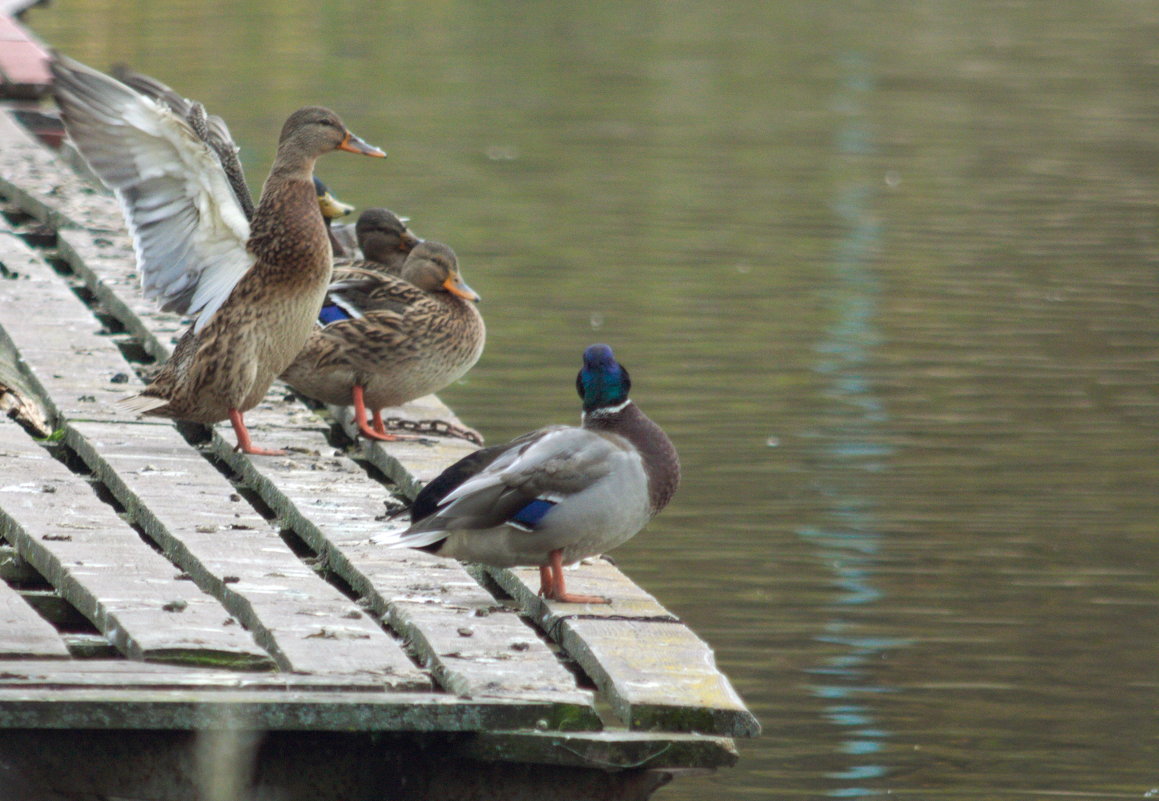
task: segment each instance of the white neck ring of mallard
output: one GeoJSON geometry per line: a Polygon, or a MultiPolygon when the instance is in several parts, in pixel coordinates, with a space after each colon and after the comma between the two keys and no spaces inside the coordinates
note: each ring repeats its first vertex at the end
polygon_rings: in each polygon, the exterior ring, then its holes
{"type": "Polygon", "coordinates": [[[628,399],[614,406],[601,407],[582,414],[584,419],[605,417],[614,415],[621,412],[632,404],[632,400],[628,399]]]}

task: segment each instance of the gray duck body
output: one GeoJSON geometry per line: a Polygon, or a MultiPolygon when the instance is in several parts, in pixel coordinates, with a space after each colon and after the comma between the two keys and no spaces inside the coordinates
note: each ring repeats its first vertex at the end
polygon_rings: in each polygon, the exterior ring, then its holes
{"type": "Polygon", "coordinates": [[[631,539],[669,502],[681,481],[678,453],[667,435],[626,396],[630,385],[626,370],[616,362],[607,346],[592,346],[585,351],[585,366],[576,381],[585,406],[581,427],[550,426],[465,457],[427,485],[412,506],[413,521],[408,530],[374,539],[381,544],[422,548],[438,555],[500,567],[541,566],[542,594],[562,600],[603,601],[566,593],[558,566],[608,551],[631,539]]]}

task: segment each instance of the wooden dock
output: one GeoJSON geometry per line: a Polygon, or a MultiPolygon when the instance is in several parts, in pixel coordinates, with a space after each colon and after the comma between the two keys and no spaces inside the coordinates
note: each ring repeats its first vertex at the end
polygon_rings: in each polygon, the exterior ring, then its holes
{"type": "MultiPolygon", "coordinates": [[[[728,767],[738,759],[733,738],[755,736],[760,726],[716,666],[711,649],[664,607],[605,560],[582,565],[569,576],[569,589],[614,598],[607,607],[557,604],[537,598],[538,571],[472,568],[417,552],[371,546],[369,537],[405,523],[386,514],[473,445],[433,436],[422,442],[355,443],[325,410],[313,409],[279,384],[246,419],[262,444],[287,449],[286,457],[247,457],[211,429],[129,418],[112,403],[140,386],[149,361],[166,359],[182,323],[140,297],[131,247],[118,206],[0,109],[0,410],[0,626],[0,798],[245,799],[637,799],[682,773],[728,767]]],[[[397,411],[404,418],[454,417],[432,396],[397,411]]]]}

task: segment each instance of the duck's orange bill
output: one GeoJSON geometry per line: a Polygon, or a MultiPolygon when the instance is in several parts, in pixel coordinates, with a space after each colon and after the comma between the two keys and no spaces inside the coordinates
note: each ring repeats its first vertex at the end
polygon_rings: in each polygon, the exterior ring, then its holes
{"type": "Polygon", "coordinates": [[[347,129],[345,137],[338,149],[354,153],[375,157],[386,157],[386,152],[367,143],[347,129]]]}
{"type": "Polygon", "coordinates": [[[467,285],[456,272],[446,278],[442,285],[445,290],[452,294],[472,302],[479,302],[482,298],[467,285]]]}

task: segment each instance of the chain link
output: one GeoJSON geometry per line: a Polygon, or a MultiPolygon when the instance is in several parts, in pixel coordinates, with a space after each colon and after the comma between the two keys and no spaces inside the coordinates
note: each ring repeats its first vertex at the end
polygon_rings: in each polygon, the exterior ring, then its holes
{"type": "Polygon", "coordinates": [[[482,436],[473,429],[457,426],[443,420],[423,420],[419,421],[397,417],[393,417],[384,419],[384,424],[387,429],[458,438],[466,440],[480,446],[484,443],[482,436]]]}

